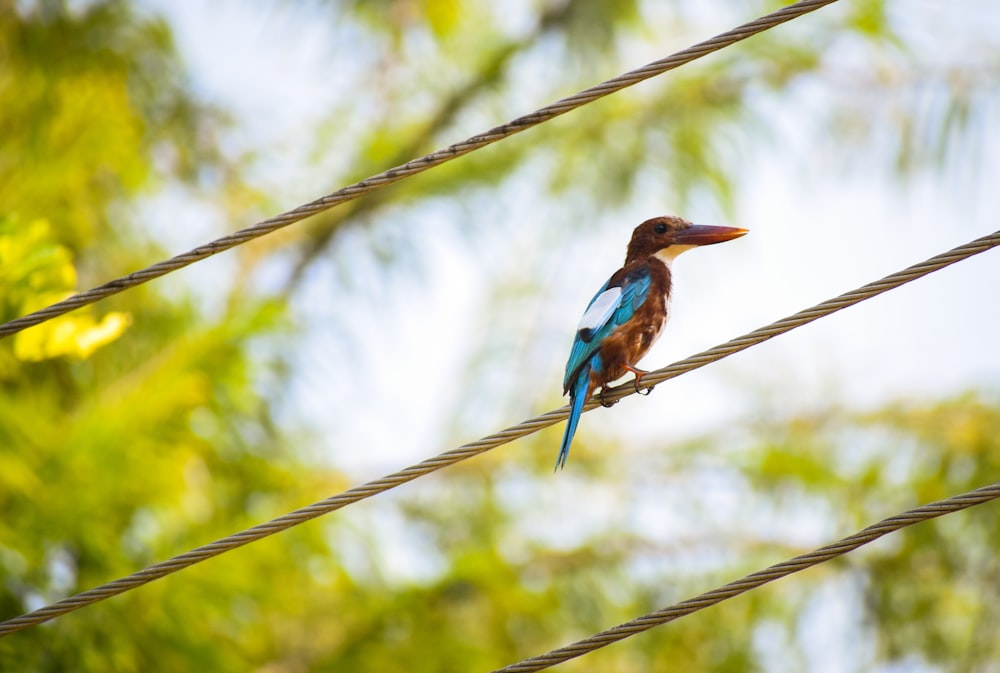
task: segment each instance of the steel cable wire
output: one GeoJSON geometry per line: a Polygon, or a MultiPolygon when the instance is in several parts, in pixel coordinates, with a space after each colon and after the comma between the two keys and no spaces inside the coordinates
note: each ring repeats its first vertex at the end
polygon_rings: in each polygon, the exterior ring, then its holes
{"type": "MultiPolygon", "coordinates": [[[[14,618],[0,622],[0,638],[130,590],[198,563],[404,484],[417,478],[472,457],[559,422],[568,416],[568,407],[562,407],[388,475],[232,535],[225,537],[123,577],[14,618]]],[[[1000,245],[1000,230],[917,264],[720,345],[645,375],[642,384],[648,387],[711,363],[842,309],[1000,245]]],[[[630,382],[607,391],[606,400],[616,400],[637,392],[630,382]]],[[[600,404],[592,399],[584,409],[594,408],[600,404]]]]}
{"type": "Polygon", "coordinates": [[[545,669],[572,658],[577,657],[724,601],[771,582],[846,554],[885,535],[915,524],[1000,498],[1000,481],[972,491],[912,509],[881,521],[841,540],[745,576],[728,584],[606,630],[574,643],[496,670],[492,673],[529,673],[545,669]]]}
{"type": "Polygon", "coordinates": [[[191,264],[265,235],[372,191],[429,169],[520,132],[608,95],[680,66],[829,4],[838,0],[803,0],[688,48],[589,88],[499,126],[348,186],[308,203],[127,275],[115,279],[23,316],[0,325],[0,339],[187,266],[191,264]]]}

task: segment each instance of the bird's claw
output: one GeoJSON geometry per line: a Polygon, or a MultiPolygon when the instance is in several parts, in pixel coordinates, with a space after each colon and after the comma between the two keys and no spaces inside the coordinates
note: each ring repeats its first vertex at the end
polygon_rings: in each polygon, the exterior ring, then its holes
{"type": "Polygon", "coordinates": [[[615,400],[608,402],[605,398],[605,392],[606,388],[602,387],[599,393],[598,398],[601,406],[605,408],[609,408],[615,405],[620,400],[615,400]]]}
{"type": "Polygon", "coordinates": [[[649,373],[648,371],[636,369],[632,367],[628,367],[628,370],[633,372],[635,376],[633,384],[636,394],[647,396],[651,393],[655,385],[642,389],[640,386],[645,375],[649,373]]]}

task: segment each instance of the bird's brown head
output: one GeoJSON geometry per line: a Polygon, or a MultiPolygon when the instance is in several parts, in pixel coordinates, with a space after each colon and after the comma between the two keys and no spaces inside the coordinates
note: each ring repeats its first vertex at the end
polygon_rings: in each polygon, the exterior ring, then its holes
{"type": "Polygon", "coordinates": [[[740,237],[748,233],[746,229],[731,227],[703,225],[696,225],[682,218],[674,216],[664,216],[646,220],[635,229],[628,247],[626,264],[656,256],[665,262],[669,262],[680,253],[697,246],[719,243],[740,237]]]}

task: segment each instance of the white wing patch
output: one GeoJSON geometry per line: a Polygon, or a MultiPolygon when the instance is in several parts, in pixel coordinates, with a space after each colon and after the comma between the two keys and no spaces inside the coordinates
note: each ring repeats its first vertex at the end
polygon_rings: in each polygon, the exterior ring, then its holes
{"type": "Polygon", "coordinates": [[[622,293],[621,287],[613,287],[603,292],[595,298],[582,317],[578,326],[578,331],[587,329],[595,331],[606,323],[620,304],[620,300],[622,293]]]}

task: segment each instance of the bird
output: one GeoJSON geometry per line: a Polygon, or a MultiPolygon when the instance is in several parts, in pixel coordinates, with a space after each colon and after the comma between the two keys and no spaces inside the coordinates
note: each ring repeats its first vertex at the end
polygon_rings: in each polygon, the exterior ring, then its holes
{"type": "Polygon", "coordinates": [[[743,228],[694,224],[678,216],[661,216],[644,221],[634,230],[628,246],[624,265],[613,274],[590,301],[578,325],[565,372],[563,394],[570,395],[570,411],[555,470],[564,468],[583,407],[597,387],[601,387],[602,405],[604,388],[629,372],[635,375],[634,383],[637,393],[645,371],[636,366],[660,336],[668,318],[672,283],[671,263],[680,254],[695,247],[719,243],[741,237],[749,232],[743,228]]]}

